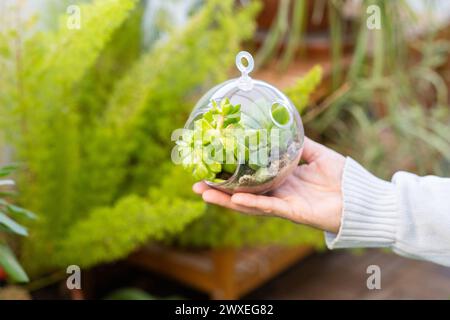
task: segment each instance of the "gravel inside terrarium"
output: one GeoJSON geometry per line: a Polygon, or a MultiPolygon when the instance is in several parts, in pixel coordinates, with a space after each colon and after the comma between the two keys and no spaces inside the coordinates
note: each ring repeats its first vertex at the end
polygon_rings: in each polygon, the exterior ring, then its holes
{"type": "Polygon", "coordinates": [[[248,167],[245,168],[248,169],[248,173],[246,172],[239,178],[238,183],[239,186],[249,186],[258,185],[266,182],[276,177],[278,173],[286,166],[289,164],[289,155],[286,153],[279,159],[272,161],[268,167],[258,169],[256,171],[248,167]]]}

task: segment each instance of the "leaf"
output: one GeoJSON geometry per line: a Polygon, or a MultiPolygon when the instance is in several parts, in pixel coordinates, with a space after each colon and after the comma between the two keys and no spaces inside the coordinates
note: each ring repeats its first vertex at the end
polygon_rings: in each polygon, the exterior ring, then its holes
{"type": "Polygon", "coordinates": [[[14,214],[20,216],[30,219],[34,220],[37,218],[36,214],[26,209],[16,206],[17,205],[8,204],[7,207],[7,209],[10,214],[14,214]]]}
{"type": "Polygon", "coordinates": [[[6,228],[4,225],[0,224],[0,232],[11,233],[10,229],[6,228]]]}
{"type": "Polygon", "coordinates": [[[17,223],[2,212],[0,212],[0,224],[7,228],[10,232],[20,235],[25,236],[29,235],[28,234],[27,229],[17,223]]]}
{"type": "Polygon", "coordinates": [[[1,191],[0,193],[0,197],[12,197],[17,195],[17,193],[12,191],[1,191]]]}
{"type": "Polygon", "coordinates": [[[4,166],[0,168],[0,177],[4,177],[9,175],[14,171],[16,170],[18,166],[14,164],[10,165],[4,166]]]}
{"type": "Polygon", "coordinates": [[[12,281],[21,283],[30,281],[27,275],[23,269],[20,265],[12,252],[9,247],[4,244],[0,244],[0,265],[5,271],[9,277],[12,281]]]}
{"type": "Polygon", "coordinates": [[[3,206],[10,214],[15,215],[29,219],[35,220],[37,217],[34,213],[28,210],[15,205],[9,203],[3,199],[0,198],[0,206],[3,206]]]}

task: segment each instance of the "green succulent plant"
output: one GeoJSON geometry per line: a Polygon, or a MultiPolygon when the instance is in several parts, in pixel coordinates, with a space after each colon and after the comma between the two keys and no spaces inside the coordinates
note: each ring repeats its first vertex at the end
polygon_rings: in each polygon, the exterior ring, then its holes
{"type": "Polygon", "coordinates": [[[235,138],[229,129],[237,129],[242,127],[239,122],[241,118],[240,105],[232,105],[226,97],[218,103],[212,99],[212,108],[201,116],[202,117],[194,122],[194,129],[185,131],[181,139],[176,142],[182,161],[184,167],[192,172],[194,179],[199,180],[209,180],[218,182],[223,179],[215,179],[221,173],[231,175],[236,170],[237,164],[236,152],[233,152],[233,159],[230,161],[218,161],[220,158],[217,152],[222,152],[222,158],[226,156],[226,149],[231,146],[235,147],[236,143],[235,138]],[[207,150],[212,150],[211,154],[207,154],[207,150]]]}
{"type": "Polygon", "coordinates": [[[287,147],[289,139],[293,133],[291,127],[282,129],[275,125],[275,121],[280,125],[287,125],[290,119],[290,114],[286,108],[278,104],[269,107],[266,101],[260,100],[256,101],[252,107],[252,112],[242,112],[240,104],[232,105],[227,97],[219,101],[211,100],[211,108],[198,119],[194,121],[193,129],[184,131],[180,139],[176,142],[182,165],[191,172],[195,180],[206,180],[218,183],[225,181],[236,172],[238,164],[242,164],[250,169],[260,183],[274,176],[267,172],[271,150],[276,147],[283,152],[287,147]],[[278,130],[279,136],[276,138],[272,135],[274,127],[278,130]]]}

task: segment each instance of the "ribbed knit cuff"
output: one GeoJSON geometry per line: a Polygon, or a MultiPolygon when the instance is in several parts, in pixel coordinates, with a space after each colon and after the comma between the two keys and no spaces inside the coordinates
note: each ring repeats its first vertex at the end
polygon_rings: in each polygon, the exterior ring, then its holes
{"type": "Polygon", "coordinates": [[[389,247],[394,243],[395,239],[397,213],[398,211],[394,186],[389,182],[377,178],[352,159],[347,157],[344,169],[342,185],[343,203],[343,210],[340,229],[337,235],[329,232],[325,232],[326,243],[329,249],[340,248],[367,247],[389,247]]]}

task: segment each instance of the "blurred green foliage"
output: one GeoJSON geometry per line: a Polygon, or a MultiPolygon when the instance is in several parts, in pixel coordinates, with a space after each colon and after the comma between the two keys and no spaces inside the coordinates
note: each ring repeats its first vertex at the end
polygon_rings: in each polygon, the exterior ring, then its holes
{"type": "Polygon", "coordinates": [[[0,269],[3,269],[6,273],[10,282],[28,282],[29,280],[27,275],[17,260],[13,252],[8,244],[8,239],[7,235],[11,235],[28,236],[28,230],[16,221],[16,219],[21,219],[25,220],[30,219],[36,219],[34,213],[13,204],[8,201],[8,197],[12,197],[13,193],[4,188],[6,186],[10,186],[14,185],[14,181],[10,179],[6,179],[17,167],[12,165],[0,167],[0,249],[0,269]]]}
{"type": "Polygon", "coordinates": [[[309,72],[302,77],[297,80],[293,85],[289,87],[284,90],[301,114],[305,109],[310,103],[310,97],[314,92],[314,91],[321,82],[322,80],[323,70],[321,66],[317,65],[312,68],[309,72]]]}
{"type": "Polygon", "coordinates": [[[447,38],[439,37],[440,30],[429,13],[440,9],[437,1],[423,1],[425,11],[416,11],[411,1],[362,0],[355,5],[351,0],[295,1],[281,0],[267,37],[258,53],[258,61],[261,66],[281,53],[280,68],[286,68],[298,52],[306,40],[305,19],[313,23],[314,17],[305,16],[308,4],[312,6],[312,10],[327,17],[323,24],[328,25],[332,74],[331,84],[332,94],[317,106],[309,106],[303,110],[306,133],[344,154],[352,156],[376,174],[388,180],[397,170],[406,170],[421,174],[450,175],[450,114],[448,85],[442,76],[447,72],[450,53],[450,43],[447,38]],[[370,30],[367,25],[368,18],[374,14],[368,9],[370,5],[379,8],[381,29],[370,30]],[[348,19],[349,7],[357,10],[352,13],[353,18],[348,19]],[[350,56],[346,49],[350,45],[354,46],[350,56]],[[345,66],[348,59],[350,67],[345,66]]]}
{"type": "Polygon", "coordinates": [[[155,44],[150,51],[142,51],[140,41],[142,8],[137,0],[98,0],[81,5],[82,27],[78,30],[68,30],[62,18],[59,27],[25,36],[27,22],[13,25],[0,35],[1,96],[0,124],[7,143],[13,147],[14,157],[25,165],[25,170],[19,174],[21,190],[20,203],[39,213],[40,219],[33,224],[29,239],[23,243],[22,258],[27,268],[34,276],[72,264],[87,267],[121,258],[148,240],[168,241],[185,245],[242,245],[248,243],[286,241],[290,243],[322,243],[322,234],[281,220],[249,217],[216,209],[205,210],[205,204],[191,192],[192,178],[170,162],[171,132],[184,124],[196,98],[210,86],[225,79],[242,42],[253,34],[255,14],[259,7],[257,3],[237,8],[232,0],[209,0],[184,28],[173,32],[169,38],[155,44]]]}
{"type": "Polygon", "coordinates": [[[341,65],[344,54],[344,21],[341,17],[346,0],[328,1],[330,17],[330,29],[333,72],[333,85],[336,89],[331,97],[315,110],[307,110],[304,119],[313,120],[307,122],[306,129],[328,142],[335,149],[360,161],[363,165],[382,178],[390,179],[393,173],[400,170],[405,170],[421,174],[450,175],[450,106],[447,85],[439,71],[448,62],[450,51],[450,41],[438,37],[439,31],[430,20],[420,35],[414,35],[411,30],[417,23],[418,19],[407,1],[362,0],[359,16],[352,24],[355,31],[354,48],[348,72],[341,65]],[[369,30],[366,23],[368,15],[367,7],[374,4],[380,8],[381,29],[369,30]]]}

